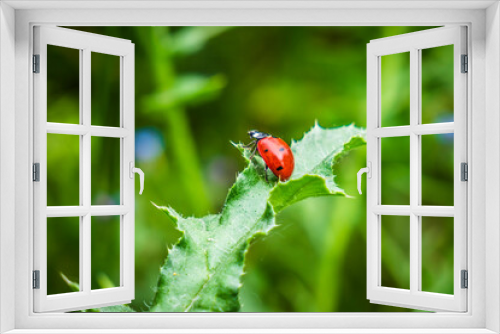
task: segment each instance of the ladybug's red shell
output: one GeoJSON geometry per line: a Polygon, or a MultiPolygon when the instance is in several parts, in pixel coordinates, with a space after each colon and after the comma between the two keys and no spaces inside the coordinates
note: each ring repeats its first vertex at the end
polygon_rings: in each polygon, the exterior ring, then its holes
{"type": "Polygon", "coordinates": [[[294,159],[292,151],[285,141],[279,138],[271,137],[272,136],[259,139],[257,143],[257,148],[261,156],[266,164],[277,177],[282,181],[288,180],[292,174],[294,169],[294,159]]]}

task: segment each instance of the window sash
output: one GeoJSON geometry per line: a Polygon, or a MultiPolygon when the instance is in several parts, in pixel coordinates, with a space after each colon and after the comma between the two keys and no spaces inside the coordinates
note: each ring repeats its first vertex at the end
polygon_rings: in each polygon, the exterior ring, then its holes
{"type": "Polygon", "coordinates": [[[34,161],[40,163],[40,181],[33,184],[34,198],[34,270],[40,270],[40,289],[34,289],[34,312],[68,311],[130,302],[134,297],[134,181],[129,175],[130,162],[134,162],[134,45],[129,41],[56,27],[40,26],[35,28],[34,43],[34,54],[40,54],[40,73],[34,74],[34,161]],[[53,45],[80,50],[80,124],[47,123],[47,45],[53,45]],[[79,292],[51,295],[47,295],[47,217],[79,217],[80,230],[79,292]],[[47,207],[47,154],[46,138],[48,133],[78,135],[80,139],[80,206],[71,206],[47,207]],[[91,51],[120,56],[120,127],[91,126],[91,104],[90,85],[91,65],[90,61],[91,51]],[[95,290],[91,290],[91,216],[120,215],[120,287],[95,290]],[[91,205],[91,136],[120,138],[120,179],[121,205],[103,206],[91,205]]]}
{"type": "Polygon", "coordinates": [[[438,28],[371,41],[367,48],[367,161],[372,165],[372,178],[367,180],[367,297],[371,302],[396,306],[428,310],[465,312],[467,308],[467,289],[461,289],[460,271],[467,268],[467,183],[460,180],[460,163],[467,162],[466,121],[467,97],[467,75],[460,73],[461,54],[467,54],[466,43],[466,28],[457,26],[438,28]],[[421,89],[420,85],[421,71],[421,49],[437,47],[454,44],[454,123],[421,124],[421,89]],[[454,267],[453,271],[454,283],[454,295],[448,295],[421,291],[421,216],[454,217],[454,267]],[[454,207],[420,206],[421,182],[421,134],[454,133],[454,207]],[[381,56],[393,54],[410,51],[410,125],[397,127],[381,127],[381,105],[380,98],[381,56]],[[410,217],[410,290],[390,288],[381,286],[381,215],[404,215],[410,217]],[[381,205],[381,138],[395,137],[410,136],[410,206],[381,205]]]}

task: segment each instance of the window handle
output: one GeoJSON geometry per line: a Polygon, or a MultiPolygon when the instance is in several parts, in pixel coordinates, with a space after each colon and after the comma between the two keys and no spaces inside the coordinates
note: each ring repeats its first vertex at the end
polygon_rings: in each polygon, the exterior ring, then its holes
{"type": "Polygon", "coordinates": [[[134,167],[134,162],[131,161],[129,165],[130,167],[130,178],[133,179],[134,179],[134,173],[135,173],[139,174],[140,180],[140,189],[139,194],[142,195],[144,188],[144,173],[140,168],[134,167]]]}
{"type": "Polygon", "coordinates": [[[371,162],[367,162],[367,167],[360,169],[357,174],[357,187],[359,194],[362,194],[361,185],[361,180],[362,174],[367,173],[367,178],[370,179],[371,177],[371,162]]]}

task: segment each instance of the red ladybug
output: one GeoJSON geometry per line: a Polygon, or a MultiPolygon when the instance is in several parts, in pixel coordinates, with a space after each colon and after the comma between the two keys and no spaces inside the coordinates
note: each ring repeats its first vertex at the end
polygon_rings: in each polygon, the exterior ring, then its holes
{"type": "Polygon", "coordinates": [[[249,136],[255,140],[246,147],[253,147],[254,150],[250,158],[251,161],[257,150],[266,164],[266,181],[267,179],[267,171],[268,167],[282,182],[288,180],[292,174],[294,169],[294,157],[292,151],[285,141],[279,138],[274,137],[269,134],[253,130],[248,132],[249,136]]]}

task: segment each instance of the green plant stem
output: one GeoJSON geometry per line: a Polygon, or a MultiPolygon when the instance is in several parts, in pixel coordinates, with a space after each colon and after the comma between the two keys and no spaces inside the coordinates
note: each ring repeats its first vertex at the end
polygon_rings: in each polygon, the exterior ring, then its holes
{"type": "MultiPolygon", "coordinates": [[[[158,105],[154,108],[162,111],[160,121],[164,122],[166,129],[167,147],[170,151],[177,170],[175,174],[179,177],[188,201],[191,212],[197,215],[207,214],[211,208],[211,204],[208,198],[206,187],[204,183],[202,170],[192,133],[190,129],[186,111],[182,108],[165,108],[161,105],[158,105]]],[[[150,51],[148,55],[150,59],[153,77],[156,91],[167,91],[171,89],[176,79],[176,75],[171,52],[168,48],[168,42],[170,34],[168,27],[150,27],[149,45],[150,51]]]]}
{"type": "Polygon", "coordinates": [[[191,211],[198,215],[205,215],[210,211],[211,205],[208,199],[206,188],[202,176],[202,169],[196,153],[196,149],[186,115],[182,109],[172,109],[168,114],[168,129],[170,146],[172,150],[172,153],[176,160],[178,171],[177,175],[181,178],[185,190],[191,200],[191,211]]]}
{"type": "Polygon", "coordinates": [[[345,255],[345,251],[355,227],[348,222],[356,220],[352,218],[358,208],[358,203],[349,199],[343,200],[341,205],[336,205],[333,207],[335,220],[329,224],[329,229],[324,233],[323,249],[321,254],[325,254],[321,258],[317,276],[316,294],[317,312],[333,312],[337,311],[341,293],[343,276],[342,273],[345,255]]]}

